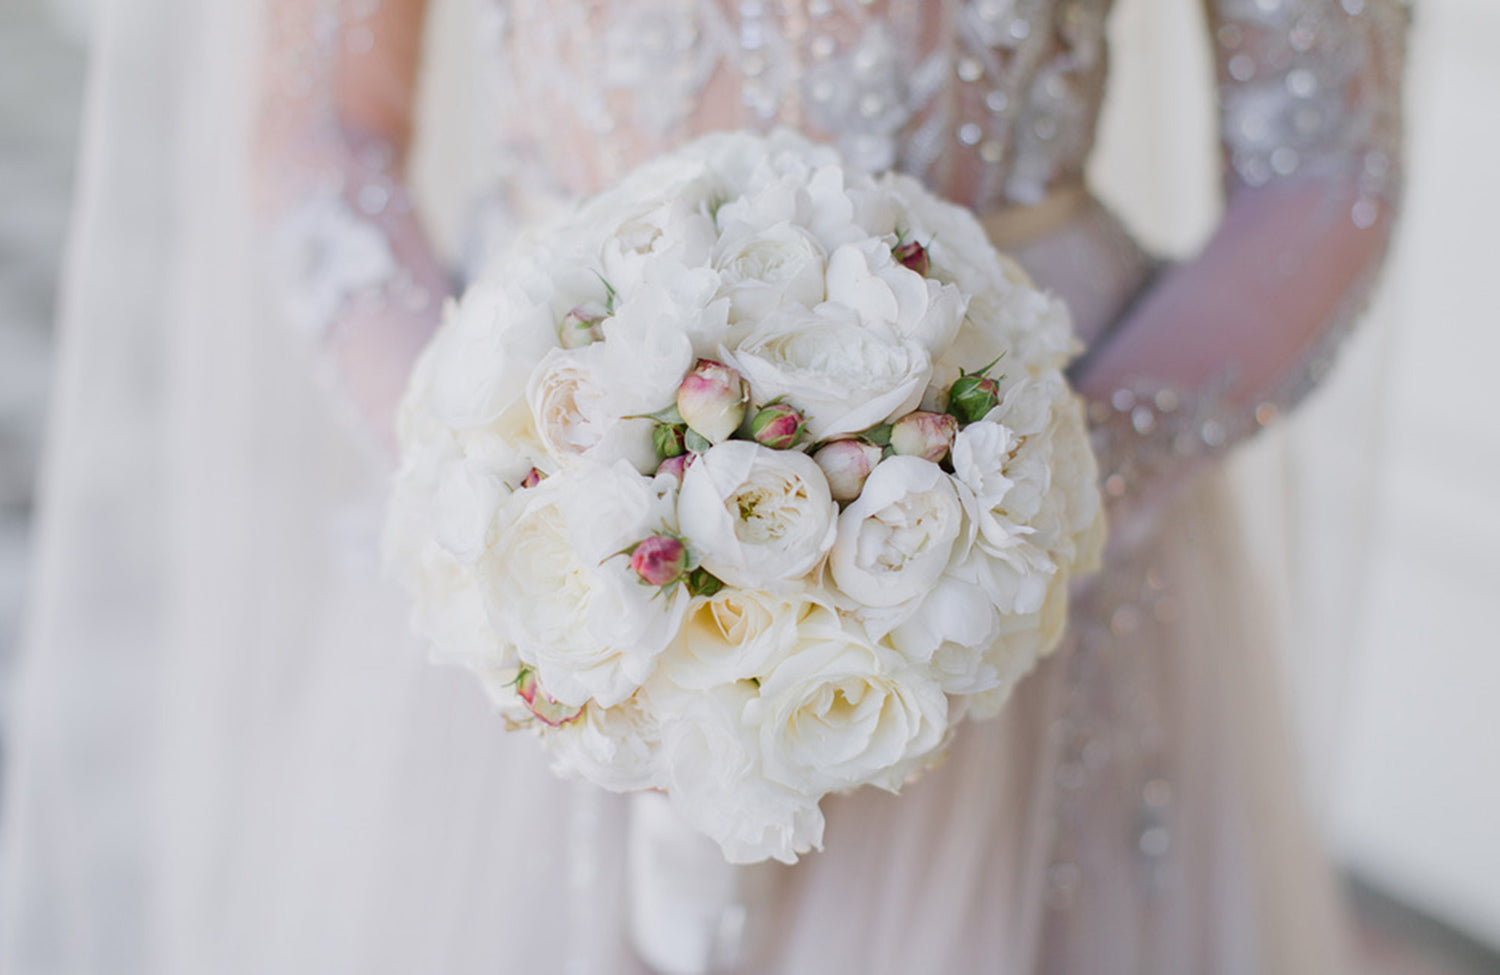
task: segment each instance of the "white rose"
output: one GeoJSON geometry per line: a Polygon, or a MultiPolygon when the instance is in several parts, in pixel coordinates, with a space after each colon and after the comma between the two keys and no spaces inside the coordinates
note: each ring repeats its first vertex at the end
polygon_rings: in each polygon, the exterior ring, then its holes
{"type": "Polygon", "coordinates": [[[994,668],[985,660],[985,654],[1001,632],[1001,618],[974,572],[983,555],[972,555],[964,563],[950,568],[925,596],[917,607],[890,632],[886,639],[911,662],[924,664],[947,694],[970,694],[993,687],[998,678],[994,668]]]}
{"type": "Polygon", "coordinates": [[[853,307],[863,321],[889,324],[905,337],[916,340],[935,358],[951,344],[962,323],[966,302],[958,288],[925,277],[896,262],[886,241],[877,238],[839,247],[829,258],[827,276],[827,301],[853,307]]]}
{"type": "Polygon", "coordinates": [[[470,287],[460,302],[447,306],[444,323],[434,336],[422,358],[432,360],[423,366],[427,400],[434,417],[446,425],[459,430],[483,426],[524,397],[528,373],[547,351],[557,345],[557,332],[550,305],[552,286],[548,278],[526,260],[504,284],[484,280],[470,287]]]}
{"type": "Polygon", "coordinates": [[[586,458],[601,465],[623,458],[642,472],[654,471],[659,460],[652,439],[655,422],[644,417],[671,404],[683,375],[692,362],[692,345],[686,335],[655,320],[642,321],[645,312],[622,312],[604,323],[605,340],[573,350],[554,349],[546,355],[530,376],[526,395],[537,437],[555,459],[566,467],[586,458]]]}
{"type": "Polygon", "coordinates": [[[779,222],[763,229],[741,224],[727,228],[715,248],[713,264],[721,272],[720,293],[730,301],[732,321],[760,320],[785,302],[811,308],[823,301],[825,256],[822,248],[808,232],[787,222],[779,222]]]}
{"type": "Polygon", "coordinates": [[[658,787],[662,784],[657,761],[660,739],[659,721],[638,694],[608,709],[595,703],[586,704],[579,719],[544,731],[540,737],[553,758],[553,772],[564,777],[580,777],[609,791],[622,792],[658,787]]]}
{"type": "Polygon", "coordinates": [[[912,410],[920,401],[932,370],[928,351],[916,340],[902,336],[889,324],[863,322],[852,309],[827,302],[811,312],[784,307],[747,336],[729,358],[751,385],[752,395],[758,404],[782,397],[806,416],[809,440],[822,441],[861,431],[912,410]]]}
{"type": "Polygon", "coordinates": [[[790,789],[767,779],[760,768],[756,730],[743,723],[742,712],[755,695],[753,683],[740,682],[697,693],[668,692],[654,700],[654,706],[673,718],[663,726],[662,764],[671,802],[683,820],[719,843],[728,862],[751,863],[771,858],[790,864],[810,849],[821,848],[824,821],[817,804],[821,794],[790,789]]]}
{"type": "Polygon", "coordinates": [[[479,565],[490,617],[501,637],[515,646],[521,660],[534,666],[547,693],[563,704],[580,705],[591,699],[608,708],[628,698],[653,671],[657,657],[675,635],[688,601],[680,586],[667,593],[642,584],[625,558],[613,556],[670,522],[670,504],[652,483],[621,462],[608,467],[585,466],[546,478],[538,486],[512,494],[502,518],[506,522],[479,565]]]}
{"type": "Polygon", "coordinates": [[[703,453],[686,469],[678,502],[678,520],[682,532],[705,568],[727,584],[745,589],[786,588],[777,584],[803,577],[816,568],[834,542],[838,510],[821,470],[807,455],[798,452],[773,450],[747,441],[727,441],[703,453]]]}
{"type": "Polygon", "coordinates": [[[932,588],[947,567],[962,525],[962,508],[948,476],[935,463],[916,457],[894,456],[883,461],[872,472],[858,498],[847,506],[839,518],[838,535],[828,561],[834,581],[841,591],[866,607],[890,607],[907,602],[932,588]]]}
{"type": "Polygon", "coordinates": [[[761,683],[758,697],[745,706],[745,722],[758,729],[762,760],[767,778],[810,796],[869,783],[897,792],[909,772],[941,744],[947,729],[947,700],[938,685],[911,667],[895,651],[872,643],[858,625],[845,625],[835,613],[819,609],[799,626],[798,641],[761,683]]]}
{"type": "Polygon", "coordinates": [[[795,638],[797,623],[813,609],[811,602],[727,586],[712,596],[694,598],[675,640],[660,661],[661,674],[683,688],[703,689],[761,675],[771,660],[783,652],[795,638]]]}
{"type": "Polygon", "coordinates": [[[1065,577],[1059,575],[1054,577],[1041,605],[1034,613],[1008,616],[1001,614],[999,637],[985,649],[984,665],[992,670],[995,676],[994,686],[968,697],[970,717],[982,720],[998,713],[1017,683],[1033,669],[1037,660],[1051,653],[1061,641],[1068,618],[1068,583],[1065,577]]]}

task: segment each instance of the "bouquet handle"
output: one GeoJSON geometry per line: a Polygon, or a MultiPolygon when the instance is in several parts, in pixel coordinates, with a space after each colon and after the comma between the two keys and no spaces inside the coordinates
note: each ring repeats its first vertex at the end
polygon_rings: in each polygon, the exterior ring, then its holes
{"type": "Polygon", "coordinates": [[[747,911],[743,896],[744,868],[726,862],[718,845],[683,821],[662,792],[650,791],[630,795],[627,859],[628,883],[628,930],[635,952],[659,975],[701,975],[734,971],[742,959],[747,911]]]}

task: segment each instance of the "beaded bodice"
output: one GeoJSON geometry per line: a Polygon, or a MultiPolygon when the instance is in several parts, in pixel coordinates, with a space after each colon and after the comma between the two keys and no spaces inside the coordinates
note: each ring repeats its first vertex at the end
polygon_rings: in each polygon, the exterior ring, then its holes
{"type": "MultiPolygon", "coordinates": [[[[913,173],[944,195],[983,212],[1007,205],[1036,203],[1056,183],[1081,180],[1103,96],[1107,62],[1105,26],[1113,0],[633,0],[482,0],[486,104],[494,109],[509,186],[541,179],[567,195],[599,189],[637,163],[703,130],[788,125],[838,145],[852,162],[875,171],[895,167],[913,173]]],[[[1369,95],[1370,78],[1388,75],[1405,12],[1389,0],[1219,0],[1209,6],[1220,76],[1223,132],[1232,179],[1256,185],[1303,170],[1364,165],[1368,200],[1354,218],[1366,222],[1385,188],[1395,133],[1387,100],[1369,95]]]]}
{"type": "Polygon", "coordinates": [[[697,132],[718,128],[790,125],[837,144],[854,164],[877,171],[894,167],[913,173],[952,198],[983,210],[1008,202],[1035,203],[1055,180],[1080,178],[1100,106],[1105,72],[1104,24],[1112,0],[640,0],[626,4],[573,0],[489,0],[488,64],[507,145],[518,159],[533,159],[567,191],[587,191],[607,184],[631,166],[697,132]]]}

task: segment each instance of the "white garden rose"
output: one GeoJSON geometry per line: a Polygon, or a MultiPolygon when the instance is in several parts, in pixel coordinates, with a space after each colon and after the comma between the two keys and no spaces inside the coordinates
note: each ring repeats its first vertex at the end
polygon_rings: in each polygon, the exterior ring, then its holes
{"type": "Polygon", "coordinates": [[[585,459],[601,465],[623,458],[643,473],[654,472],[659,458],[651,439],[655,423],[645,417],[673,403],[677,386],[692,361],[692,344],[682,332],[663,327],[654,319],[639,323],[622,310],[620,318],[605,321],[606,340],[572,350],[554,349],[543,356],[533,372],[526,392],[537,437],[559,464],[568,466],[585,459]]]}
{"type": "Polygon", "coordinates": [[[838,536],[830,554],[829,569],[840,591],[866,607],[892,607],[921,595],[934,585],[947,567],[962,526],[962,508],[948,475],[936,464],[918,457],[894,456],[882,461],[869,476],[859,497],[845,508],[839,519],[838,536]]]}
{"type": "Polygon", "coordinates": [[[862,321],[854,309],[827,302],[811,312],[784,307],[751,332],[728,357],[748,381],[758,404],[781,398],[797,408],[806,418],[809,439],[819,442],[862,431],[910,411],[919,403],[932,371],[927,349],[917,340],[901,335],[891,324],[862,321]]]}
{"type": "Polygon", "coordinates": [[[747,681],[723,685],[705,692],[687,693],[672,688],[653,698],[653,706],[673,719],[664,726],[661,763],[672,803],[683,820],[719,843],[729,863],[749,863],[771,858],[790,864],[812,849],[821,848],[824,820],[817,804],[818,793],[795,789],[767,779],[762,770],[757,730],[744,721],[743,714],[755,696],[754,685],[747,681]]]}
{"type": "Polygon", "coordinates": [[[788,584],[813,572],[834,542],[838,511],[821,470],[807,455],[792,451],[776,451],[748,441],[727,441],[703,453],[685,470],[676,514],[683,534],[705,568],[727,584],[746,589],[788,590],[788,584]]]}
{"type": "Polygon", "coordinates": [[[888,324],[904,337],[915,340],[935,356],[950,345],[962,322],[966,303],[959,289],[925,277],[896,262],[886,240],[867,239],[855,244],[845,244],[833,252],[828,261],[827,300],[854,309],[863,322],[888,324]]]}
{"type": "Polygon", "coordinates": [[[825,255],[822,248],[809,232],[785,220],[763,228],[740,223],[729,227],[715,248],[713,262],[720,273],[720,293],[730,301],[732,321],[753,321],[763,318],[783,303],[812,307],[823,301],[825,286],[825,255]]]}
{"type": "Polygon", "coordinates": [[[837,614],[819,610],[800,625],[796,645],[761,682],[758,696],[745,706],[745,722],[757,729],[766,777],[799,792],[818,794],[868,783],[897,792],[908,773],[942,743],[947,727],[947,701],[938,685],[890,649],[871,642],[858,624],[844,623],[837,614]]]}
{"type": "Polygon", "coordinates": [[[490,618],[499,636],[516,647],[520,660],[535,667],[548,694],[564,704],[580,705],[591,699],[608,708],[628,698],[652,672],[658,656],[675,635],[687,602],[681,589],[665,592],[642,584],[620,551],[653,533],[670,519],[670,499],[662,498],[655,485],[622,462],[608,467],[581,467],[547,478],[535,487],[516,492],[508,502],[508,522],[479,564],[490,618]]]}
{"type": "Polygon", "coordinates": [[[772,660],[783,652],[795,638],[798,623],[815,607],[802,593],[786,596],[727,586],[711,596],[695,597],[672,644],[659,662],[662,674],[681,687],[703,689],[761,675],[772,660]]]}
{"type": "Polygon", "coordinates": [[[662,784],[658,763],[660,728],[656,716],[635,695],[611,708],[593,703],[586,705],[578,718],[549,730],[543,739],[553,759],[553,769],[559,775],[588,781],[611,791],[622,792],[656,787],[662,784]]]}
{"type": "Polygon", "coordinates": [[[525,396],[529,372],[540,357],[558,343],[548,301],[531,299],[518,284],[483,283],[471,288],[460,302],[448,306],[444,322],[423,354],[423,370],[429,391],[426,400],[434,417],[451,428],[464,429],[483,426],[525,396]]]}

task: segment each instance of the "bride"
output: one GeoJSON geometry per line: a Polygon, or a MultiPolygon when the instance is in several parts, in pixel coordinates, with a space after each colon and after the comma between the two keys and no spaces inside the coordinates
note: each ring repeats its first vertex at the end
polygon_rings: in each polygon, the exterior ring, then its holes
{"type": "MultiPolygon", "coordinates": [[[[551,776],[534,742],[506,734],[462,673],[427,666],[375,554],[391,415],[410,365],[455,286],[425,234],[411,179],[420,62],[425,0],[263,0],[261,4],[117,3],[99,51],[65,312],[64,346],[34,602],[7,782],[0,958],[10,973],[642,971],[629,936],[628,802],[551,776]]],[[[604,186],[649,156],[713,128],[789,126],[836,145],[858,166],[903,169],[979,213],[994,241],[1069,303],[1088,350],[1073,370],[1098,434],[1114,530],[1107,570],[1077,601],[1065,645],[1026,679],[1000,718],[962,728],[947,762],[896,797],[868,790],[827,800],[826,849],[793,866],[756,866],[738,878],[745,913],[732,960],[753,972],[1331,972],[1341,965],[1336,895],[1298,798],[1270,660],[1217,464],[1226,449],[1289,407],[1319,379],[1379,268],[1399,191],[1400,84],[1406,12],[1395,0],[1210,0],[1208,40],[1217,65],[1226,201],[1223,223],[1193,260],[1161,264],[1090,193],[1083,178],[1105,85],[1107,0],[473,0],[469,110],[446,113],[451,139],[430,168],[429,199],[480,189],[464,208],[471,267],[535,215],[604,186]]]]}

